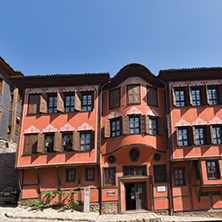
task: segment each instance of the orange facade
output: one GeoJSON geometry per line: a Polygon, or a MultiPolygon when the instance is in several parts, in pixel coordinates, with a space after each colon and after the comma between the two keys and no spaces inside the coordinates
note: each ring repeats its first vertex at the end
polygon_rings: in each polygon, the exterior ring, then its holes
{"type": "Polygon", "coordinates": [[[214,209],[222,208],[221,193],[221,182],[220,170],[222,166],[221,157],[221,135],[222,115],[220,97],[220,88],[222,81],[218,78],[218,74],[213,75],[207,74],[202,75],[205,69],[187,71],[186,75],[179,70],[161,70],[158,77],[154,76],[146,67],[138,64],[131,64],[122,68],[111,80],[108,73],[100,74],[70,75],[63,76],[27,77],[13,78],[14,83],[20,88],[24,90],[24,95],[22,119],[16,166],[21,192],[20,199],[41,198],[41,192],[57,188],[67,190],[80,186],[76,199],[84,202],[84,187],[90,187],[90,203],[101,205],[100,212],[112,205],[116,207],[116,212],[120,213],[129,210],[146,209],[152,211],[170,210],[169,212],[214,209]],[[193,81],[194,71],[196,76],[193,81]]]}

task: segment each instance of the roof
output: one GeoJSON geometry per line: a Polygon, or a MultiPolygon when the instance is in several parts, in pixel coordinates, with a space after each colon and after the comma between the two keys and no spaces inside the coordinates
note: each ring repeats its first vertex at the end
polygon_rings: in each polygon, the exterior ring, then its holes
{"type": "Polygon", "coordinates": [[[109,73],[87,73],[85,74],[62,74],[42,75],[37,75],[18,77],[11,77],[10,80],[11,82],[21,89],[32,88],[50,87],[63,86],[72,86],[93,85],[102,85],[106,82],[108,82],[110,77],[109,73]]]}
{"type": "Polygon", "coordinates": [[[164,87],[164,85],[148,68],[140,64],[136,63],[132,63],[125,66],[112,78],[111,79],[110,83],[105,86],[104,89],[105,90],[113,88],[117,86],[125,80],[130,77],[139,77],[150,83],[150,84],[155,86],[158,87],[164,87]]]}
{"type": "Polygon", "coordinates": [[[199,67],[195,68],[190,68],[174,69],[160,70],[159,73],[158,77],[163,80],[167,82],[174,81],[180,81],[199,80],[205,80],[222,79],[222,67],[199,67]]]}
{"type": "Polygon", "coordinates": [[[1,56],[0,58],[0,70],[2,70],[6,75],[10,77],[15,76],[24,76],[22,72],[20,71],[14,71],[11,66],[7,63],[6,62],[1,56]]]}

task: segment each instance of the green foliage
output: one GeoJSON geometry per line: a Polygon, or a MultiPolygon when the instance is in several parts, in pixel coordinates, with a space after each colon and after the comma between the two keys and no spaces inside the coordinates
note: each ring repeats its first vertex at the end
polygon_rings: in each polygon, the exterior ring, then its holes
{"type": "Polygon", "coordinates": [[[80,204],[77,200],[76,202],[74,195],[80,187],[75,187],[77,188],[68,191],[60,190],[56,189],[52,191],[45,191],[40,193],[44,195],[41,201],[34,201],[29,200],[31,204],[31,209],[29,210],[33,210],[42,209],[54,206],[59,206],[58,212],[59,211],[63,211],[68,209],[72,209],[80,204]],[[64,198],[63,202],[61,202],[51,201],[55,198],[59,196],[64,197],[64,198]],[[67,202],[67,204],[64,204],[64,202],[67,202]]]}

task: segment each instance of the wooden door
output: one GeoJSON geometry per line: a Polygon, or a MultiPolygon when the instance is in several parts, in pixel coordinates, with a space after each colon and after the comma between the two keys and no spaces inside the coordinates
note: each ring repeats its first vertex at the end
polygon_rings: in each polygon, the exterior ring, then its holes
{"type": "Polygon", "coordinates": [[[146,203],[146,184],[145,182],[143,183],[135,183],[135,195],[136,203],[136,207],[137,211],[139,209],[145,209],[147,208],[146,203]]]}

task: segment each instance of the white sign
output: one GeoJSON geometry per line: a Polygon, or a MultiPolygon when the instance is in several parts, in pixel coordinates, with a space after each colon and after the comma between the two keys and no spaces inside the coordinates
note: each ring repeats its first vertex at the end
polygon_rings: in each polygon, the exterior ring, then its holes
{"type": "Polygon", "coordinates": [[[166,192],[166,186],[157,186],[157,192],[166,192]]]}
{"type": "Polygon", "coordinates": [[[107,196],[115,196],[115,191],[108,191],[107,194],[107,196]]]}
{"type": "Polygon", "coordinates": [[[89,213],[90,211],[90,187],[85,187],[84,190],[84,213],[89,213]]]}

